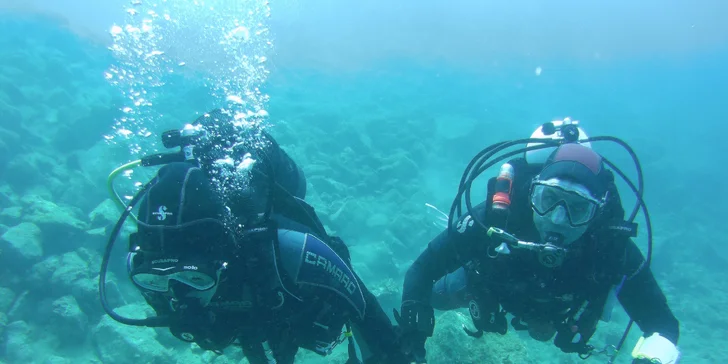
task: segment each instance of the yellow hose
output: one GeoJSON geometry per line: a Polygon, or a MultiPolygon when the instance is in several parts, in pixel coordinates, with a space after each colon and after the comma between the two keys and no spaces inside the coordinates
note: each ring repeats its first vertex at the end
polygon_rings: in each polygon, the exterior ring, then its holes
{"type": "MultiPolygon", "coordinates": [[[[135,168],[141,165],[141,160],[137,160],[125,164],[113,170],[109,175],[107,179],[107,188],[110,195],[112,199],[120,210],[124,211],[127,207],[122,198],[118,194],[115,190],[113,183],[116,177],[123,172],[127,170],[135,168]]],[[[137,217],[133,213],[129,215],[136,223],[137,217]]]]}

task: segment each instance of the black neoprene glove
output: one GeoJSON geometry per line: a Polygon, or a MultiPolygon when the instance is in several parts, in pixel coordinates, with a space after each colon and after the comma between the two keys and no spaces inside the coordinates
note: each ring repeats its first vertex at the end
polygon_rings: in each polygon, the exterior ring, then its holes
{"type": "Polygon", "coordinates": [[[401,307],[401,314],[394,310],[394,316],[400,327],[401,331],[401,336],[400,340],[403,352],[407,355],[411,356],[415,363],[426,363],[426,357],[425,342],[428,337],[431,337],[434,331],[434,309],[429,305],[415,301],[404,301],[401,307]]]}

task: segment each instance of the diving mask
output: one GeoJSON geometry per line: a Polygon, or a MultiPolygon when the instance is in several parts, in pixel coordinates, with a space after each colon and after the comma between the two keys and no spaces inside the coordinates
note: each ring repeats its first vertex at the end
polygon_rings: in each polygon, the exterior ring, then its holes
{"type": "Polygon", "coordinates": [[[565,212],[569,225],[573,227],[579,227],[589,224],[594,218],[599,208],[602,206],[603,202],[593,197],[586,188],[577,184],[553,178],[548,180],[537,180],[532,183],[531,192],[531,205],[535,213],[541,216],[544,216],[555,210],[560,205],[565,212]]]}
{"type": "Polygon", "coordinates": [[[171,286],[171,282],[175,281],[183,284],[197,291],[205,291],[215,287],[219,279],[221,272],[227,267],[227,263],[215,264],[198,264],[184,261],[177,258],[163,258],[151,260],[145,259],[141,262],[135,264],[136,253],[129,253],[128,266],[130,277],[135,285],[145,290],[160,292],[168,292],[171,286]]]}

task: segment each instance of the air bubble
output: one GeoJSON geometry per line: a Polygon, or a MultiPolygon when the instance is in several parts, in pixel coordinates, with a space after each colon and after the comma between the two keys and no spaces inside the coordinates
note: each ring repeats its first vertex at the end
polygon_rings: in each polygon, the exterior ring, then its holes
{"type": "Polygon", "coordinates": [[[228,33],[227,38],[233,38],[244,41],[248,41],[250,38],[250,34],[249,30],[245,27],[244,26],[240,26],[230,31],[232,32],[228,33]]]}
{"type": "Polygon", "coordinates": [[[164,53],[164,52],[157,50],[153,50],[153,51],[147,54],[146,57],[146,58],[155,57],[153,56],[163,55],[164,53]]]}
{"type": "Polygon", "coordinates": [[[240,96],[234,95],[228,95],[226,99],[227,101],[239,104],[243,104],[244,102],[240,96]]]}
{"type": "Polygon", "coordinates": [[[118,134],[120,135],[128,138],[129,136],[133,134],[133,132],[127,129],[122,128],[117,131],[118,134]]]}
{"type": "Polygon", "coordinates": [[[123,29],[119,26],[118,25],[114,25],[113,27],[112,25],[110,32],[112,36],[116,36],[121,34],[123,33],[123,29]]]}

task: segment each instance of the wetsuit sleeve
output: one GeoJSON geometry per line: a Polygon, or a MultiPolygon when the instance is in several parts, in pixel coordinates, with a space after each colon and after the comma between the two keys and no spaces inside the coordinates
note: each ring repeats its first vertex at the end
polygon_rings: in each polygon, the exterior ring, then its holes
{"type": "Polygon", "coordinates": [[[391,321],[380,305],[376,297],[369,291],[361,280],[357,277],[360,286],[365,299],[367,308],[365,316],[361,318],[354,313],[351,323],[355,338],[361,350],[364,363],[410,363],[401,353],[397,334],[391,321]]]}
{"type": "MultiPolygon", "coordinates": [[[[668,305],[667,300],[649,268],[647,267],[632,278],[625,281],[618,296],[620,302],[627,313],[647,336],[657,332],[662,336],[670,340],[676,346],[679,338],[679,322],[675,317],[668,305]]],[[[644,257],[638,247],[630,240],[627,244],[624,260],[629,273],[636,271],[644,261],[644,257]]]]}
{"type": "MultiPolygon", "coordinates": [[[[404,282],[402,301],[415,301],[429,305],[434,283],[447,274],[456,270],[468,261],[468,257],[476,256],[479,245],[483,245],[487,236],[486,232],[467,215],[461,219],[451,235],[446,229],[432,240],[407,271],[404,282]]],[[[484,215],[485,207],[481,205],[474,208],[474,213],[484,215]]]]}

